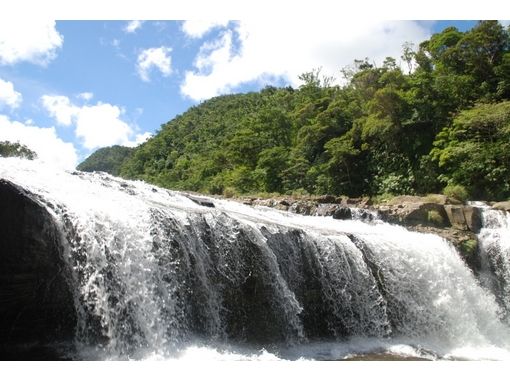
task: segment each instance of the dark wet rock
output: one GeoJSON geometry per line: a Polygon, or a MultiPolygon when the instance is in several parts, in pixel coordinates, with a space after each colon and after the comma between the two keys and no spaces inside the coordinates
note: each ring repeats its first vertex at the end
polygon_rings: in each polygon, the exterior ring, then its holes
{"type": "Polygon", "coordinates": [[[214,203],[209,200],[205,198],[198,197],[190,195],[187,195],[188,198],[194,202],[202,206],[207,207],[213,208],[215,207],[214,203]]]}
{"type": "Polygon", "coordinates": [[[334,211],[333,216],[334,219],[338,219],[345,220],[352,219],[352,213],[350,208],[346,207],[340,207],[334,211]]]}
{"type": "Polygon", "coordinates": [[[19,357],[23,357],[23,347],[37,347],[50,346],[55,343],[73,339],[76,317],[72,292],[69,282],[69,275],[63,254],[59,232],[51,216],[45,208],[34,199],[33,195],[5,180],[0,181],[0,357],[9,352],[18,352],[19,357]]]}

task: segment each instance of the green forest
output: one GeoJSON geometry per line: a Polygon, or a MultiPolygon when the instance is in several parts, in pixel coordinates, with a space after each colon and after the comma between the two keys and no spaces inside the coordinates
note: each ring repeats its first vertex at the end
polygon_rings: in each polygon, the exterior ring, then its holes
{"type": "Polygon", "coordinates": [[[400,57],[388,57],[381,66],[367,58],[355,61],[352,66],[341,69],[343,84],[337,85],[319,69],[300,75],[302,84],[298,89],[267,87],[257,92],[216,97],[193,107],[162,126],[156,135],[135,149],[106,148],[97,152],[79,166],[84,170],[108,170],[125,178],[142,180],[168,188],[226,195],[274,193],[300,195],[328,194],[354,196],[380,196],[410,194],[442,193],[464,199],[502,200],[510,198],[510,31],[496,21],[482,21],[465,33],[451,26],[416,46],[405,43],[400,57]]]}

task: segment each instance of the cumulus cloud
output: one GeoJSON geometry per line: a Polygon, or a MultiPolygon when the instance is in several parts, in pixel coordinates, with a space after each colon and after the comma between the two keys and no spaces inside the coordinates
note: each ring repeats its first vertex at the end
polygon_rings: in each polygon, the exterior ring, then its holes
{"type": "Polygon", "coordinates": [[[133,20],[129,22],[128,22],[124,29],[125,32],[128,33],[134,33],[137,29],[141,28],[142,25],[144,21],[137,20],[133,20]]]}
{"type": "Polygon", "coordinates": [[[115,105],[99,102],[95,105],[87,105],[79,106],[73,103],[65,96],[44,95],[41,99],[42,104],[59,125],[66,126],[73,126],[75,135],[82,141],[84,147],[88,149],[92,149],[116,144],[130,146],[137,145],[136,140],[139,136],[135,134],[134,128],[120,118],[123,113],[122,109],[115,105]]]}
{"type": "Polygon", "coordinates": [[[144,50],[138,55],[137,66],[137,70],[140,77],[143,81],[150,81],[149,72],[152,68],[156,68],[161,72],[163,76],[168,76],[172,73],[170,52],[172,51],[172,48],[162,46],[157,48],[151,48],[144,50]]]}
{"type": "Polygon", "coordinates": [[[407,41],[417,44],[430,36],[428,29],[416,22],[409,21],[331,20],[284,20],[268,20],[242,21],[230,24],[214,41],[205,41],[194,62],[194,69],[186,71],[184,80],[181,86],[181,93],[196,101],[232,91],[241,84],[273,78],[283,79],[295,86],[299,85],[298,75],[320,67],[325,75],[339,77],[340,69],[352,63],[354,59],[370,58],[380,65],[386,56],[400,57],[403,43],[407,41]]]}
{"type": "Polygon", "coordinates": [[[31,62],[36,64],[45,65],[56,57],[56,53],[63,43],[63,38],[56,29],[56,22],[35,18],[20,19],[16,18],[9,19],[3,19],[0,23],[0,64],[11,65],[23,61],[31,62]]]}
{"type": "Polygon", "coordinates": [[[68,97],[64,96],[57,96],[45,95],[41,97],[41,99],[43,105],[48,111],[51,116],[56,119],[59,124],[65,126],[70,126],[72,123],[72,118],[79,113],[79,107],[73,105],[68,97]]]}
{"type": "Polygon", "coordinates": [[[19,107],[22,101],[22,94],[14,90],[14,86],[12,82],[5,81],[0,78],[0,106],[5,105],[13,109],[19,107]]]}
{"type": "Polygon", "coordinates": [[[76,126],[75,133],[77,137],[82,138],[86,148],[91,149],[98,147],[118,144],[122,145],[129,142],[129,138],[133,132],[130,126],[125,122],[120,119],[121,111],[119,107],[109,104],[103,104],[99,103],[94,106],[85,106],[79,109],[76,119],[76,126]]]}
{"type": "Polygon", "coordinates": [[[215,28],[220,27],[224,27],[228,25],[229,20],[187,20],[182,23],[181,29],[185,34],[192,38],[202,38],[206,33],[215,28]]]}
{"type": "Polygon", "coordinates": [[[70,170],[76,167],[78,160],[78,155],[72,143],[66,143],[58,137],[54,128],[41,128],[33,125],[29,125],[16,121],[11,121],[6,115],[0,115],[0,141],[5,141],[18,142],[25,145],[36,153],[39,160],[51,165],[70,170]]]}

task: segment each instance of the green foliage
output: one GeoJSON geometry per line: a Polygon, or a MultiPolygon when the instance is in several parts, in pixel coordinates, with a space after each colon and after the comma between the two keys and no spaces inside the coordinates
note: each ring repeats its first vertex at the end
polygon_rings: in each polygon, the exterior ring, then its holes
{"type": "Polygon", "coordinates": [[[510,101],[500,102],[501,103],[480,104],[470,109],[462,111],[454,118],[452,123],[438,134],[431,155],[438,163],[442,173],[441,178],[443,182],[463,185],[473,198],[494,199],[506,199],[510,194],[510,101]]]}
{"type": "Polygon", "coordinates": [[[14,142],[4,141],[0,143],[0,157],[18,157],[27,159],[32,160],[37,158],[37,154],[24,145],[17,142],[13,143],[14,142]]]}
{"type": "Polygon", "coordinates": [[[465,202],[468,198],[468,193],[466,189],[461,185],[460,185],[451,184],[446,186],[443,190],[443,194],[449,197],[454,198],[460,201],[465,202]]]}
{"type": "Polygon", "coordinates": [[[444,225],[444,220],[440,213],[438,211],[434,210],[429,210],[427,213],[427,221],[432,224],[439,227],[444,225]]]}
{"type": "Polygon", "coordinates": [[[510,32],[494,21],[481,21],[473,29],[462,32],[451,26],[415,47],[407,42],[403,48],[404,72],[395,59],[389,56],[379,68],[370,59],[356,60],[353,65],[342,70],[347,83],[339,87],[317,69],[301,75],[302,84],[297,89],[268,87],[259,92],[216,97],[192,108],[165,124],[155,136],[137,148],[116,167],[124,177],[141,179],[166,187],[227,195],[253,193],[326,194],[354,196],[368,195],[373,196],[411,194],[425,194],[439,191],[448,184],[462,185],[467,191],[467,196],[457,191],[461,198],[472,197],[498,200],[510,197],[510,32]]]}
{"type": "Polygon", "coordinates": [[[478,243],[476,239],[471,239],[463,241],[460,244],[460,252],[466,257],[472,257],[477,253],[478,247],[478,243]]]}
{"type": "Polygon", "coordinates": [[[223,190],[223,196],[227,198],[230,198],[237,197],[239,194],[235,188],[231,187],[228,187],[223,190]]]}
{"type": "Polygon", "coordinates": [[[117,176],[119,175],[122,164],[130,157],[134,149],[128,147],[115,145],[111,147],[107,147],[99,149],[77,166],[78,170],[90,172],[97,171],[102,171],[117,176]]]}

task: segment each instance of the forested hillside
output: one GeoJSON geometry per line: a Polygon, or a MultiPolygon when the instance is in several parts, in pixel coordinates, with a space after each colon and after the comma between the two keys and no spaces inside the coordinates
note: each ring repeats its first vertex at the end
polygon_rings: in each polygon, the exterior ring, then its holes
{"type": "Polygon", "coordinates": [[[122,164],[119,175],[127,178],[142,179],[164,187],[227,195],[241,193],[333,194],[350,196],[392,194],[421,194],[446,191],[473,198],[498,200],[510,198],[510,32],[495,21],[482,21],[470,31],[461,32],[451,26],[417,46],[405,44],[401,57],[388,57],[381,66],[375,66],[369,58],[355,62],[353,66],[342,70],[345,84],[339,86],[316,70],[302,75],[302,84],[298,89],[267,87],[260,92],[217,97],[196,106],[164,125],[155,136],[137,148],[122,164]]]}
{"type": "Polygon", "coordinates": [[[87,158],[87,159],[77,166],[77,170],[88,171],[103,171],[116,176],[120,176],[120,169],[122,165],[131,155],[133,151],[133,148],[116,145],[114,146],[99,149],[87,158]]]}

